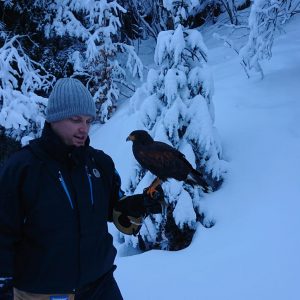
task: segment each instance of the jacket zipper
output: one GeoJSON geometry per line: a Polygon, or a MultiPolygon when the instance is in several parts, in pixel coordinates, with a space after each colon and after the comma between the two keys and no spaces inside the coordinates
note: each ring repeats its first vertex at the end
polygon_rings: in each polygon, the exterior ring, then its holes
{"type": "Polygon", "coordinates": [[[66,184],[62,175],[61,171],[59,171],[59,181],[60,181],[63,188],[67,196],[72,209],[74,209],[74,206],[69,192],[66,184]]]}
{"type": "Polygon", "coordinates": [[[85,166],[86,170],[86,173],[88,178],[90,190],[90,195],[91,197],[90,196],[92,206],[94,206],[94,202],[93,189],[91,175],[89,171],[87,166],[85,166]]]}

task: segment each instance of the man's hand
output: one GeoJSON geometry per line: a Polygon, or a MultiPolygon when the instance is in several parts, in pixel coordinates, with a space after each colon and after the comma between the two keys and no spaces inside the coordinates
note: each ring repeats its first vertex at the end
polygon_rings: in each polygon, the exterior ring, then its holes
{"type": "Polygon", "coordinates": [[[126,196],[120,199],[115,205],[114,209],[117,211],[122,212],[122,214],[129,216],[138,217],[144,216],[153,213],[151,214],[161,213],[162,211],[161,205],[164,200],[164,195],[161,186],[158,186],[156,191],[152,197],[147,193],[146,188],[142,194],[138,194],[130,196],[126,196]]]}
{"type": "Polygon", "coordinates": [[[158,186],[156,191],[152,197],[144,190],[143,194],[138,194],[130,196],[126,196],[120,199],[115,205],[113,211],[113,221],[116,227],[122,232],[126,234],[132,234],[136,235],[139,231],[142,225],[143,220],[147,215],[151,214],[155,214],[162,213],[162,204],[164,201],[164,195],[161,186],[158,186]]]}

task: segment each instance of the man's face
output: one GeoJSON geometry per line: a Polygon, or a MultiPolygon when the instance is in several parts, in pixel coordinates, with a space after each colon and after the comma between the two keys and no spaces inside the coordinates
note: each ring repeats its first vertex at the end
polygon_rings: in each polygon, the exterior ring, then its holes
{"type": "Polygon", "coordinates": [[[92,123],[93,118],[89,116],[79,115],[80,116],[75,116],[59,121],[51,123],[52,128],[55,133],[59,136],[66,145],[79,147],[80,146],[84,146],[85,142],[87,138],[90,127],[91,121],[92,123]]]}

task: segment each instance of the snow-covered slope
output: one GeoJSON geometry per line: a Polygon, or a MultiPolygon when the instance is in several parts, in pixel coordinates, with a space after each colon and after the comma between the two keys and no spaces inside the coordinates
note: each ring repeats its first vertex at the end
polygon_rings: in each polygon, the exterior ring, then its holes
{"type": "MultiPolygon", "coordinates": [[[[216,126],[221,137],[225,158],[229,163],[229,170],[225,183],[219,191],[205,196],[202,202],[202,208],[208,217],[216,221],[216,225],[208,230],[200,225],[189,248],[176,252],[155,251],[129,256],[118,256],[117,261],[118,268],[115,274],[125,300],[149,299],[162,300],[168,299],[177,300],[187,299],[192,300],[277,300],[281,299],[295,300],[300,299],[300,233],[300,178],[299,174],[300,162],[300,17],[296,16],[290,23],[285,26],[286,33],[275,40],[272,61],[264,63],[265,79],[261,80],[259,76],[247,79],[235,55],[231,50],[209,41],[210,63],[213,69],[215,84],[214,100],[216,111],[216,126]]],[[[125,142],[126,137],[135,127],[135,119],[130,117],[126,102],[116,115],[105,125],[92,130],[92,145],[103,150],[112,156],[123,179],[126,178],[130,166],[131,145],[125,142]]]]}

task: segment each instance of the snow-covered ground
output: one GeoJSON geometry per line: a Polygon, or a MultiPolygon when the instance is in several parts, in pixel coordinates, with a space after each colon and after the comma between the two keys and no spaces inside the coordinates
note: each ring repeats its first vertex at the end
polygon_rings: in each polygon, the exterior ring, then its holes
{"type": "MultiPolygon", "coordinates": [[[[186,249],[177,252],[153,251],[124,257],[124,250],[118,243],[119,253],[116,262],[118,266],[115,275],[123,294],[125,300],[180,300],[185,299],[198,300],[296,300],[300,299],[300,178],[299,174],[300,162],[300,16],[296,16],[285,28],[286,32],[275,40],[272,61],[263,63],[266,78],[262,81],[259,76],[248,79],[238,62],[237,56],[231,49],[227,49],[212,39],[211,35],[203,35],[209,48],[210,64],[213,70],[215,85],[214,99],[216,114],[216,126],[222,141],[225,160],[229,162],[229,171],[222,187],[219,191],[205,196],[202,202],[202,208],[208,217],[216,221],[216,225],[208,230],[199,224],[191,245],[186,249]]],[[[136,120],[130,116],[128,105],[124,103],[122,107],[106,125],[91,130],[92,145],[103,150],[112,156],[123,180],[131,167],[131,144],[125,142],[126,137],[136,126],[136,120]]]]}

